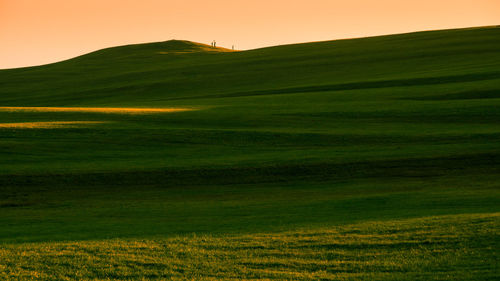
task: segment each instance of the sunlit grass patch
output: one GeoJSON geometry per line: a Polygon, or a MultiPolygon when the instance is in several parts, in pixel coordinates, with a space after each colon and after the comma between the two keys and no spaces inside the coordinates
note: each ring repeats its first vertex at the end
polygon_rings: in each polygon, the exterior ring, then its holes
{"type": "Polygon", "coordinates": [[[0,129],[44,129],[59,128],[78,127],[84,125],[92,125],[96,124],[109,123],[104,121],[51,121],[49,122],[29,122],[7,123],[0,123],[0,129]]]}
{"type": "Polygon", "coordinates": [[[97,107],[0,107],[0,111],[7,112],[72,112],[95,113],[122,114],[149,114],[168,113],[188,111],[195,110],[192,108],[127,108],[97,107]]]}
{"type": "Polygon", "coordinates": [[[371,280],[493,280],[495,276],[495,240],[499,234],[499,213],[458,215],[391,221],[379,221],[327,228],[300,230],[278,233],[227,235],[191,235],[157,239],[116,239],[95,241],[53,242],[1,245],[0,250],[0,278],[16,280],[35,278],[42,280],[147,280],[155,279],[204,280],[371,280]]]}

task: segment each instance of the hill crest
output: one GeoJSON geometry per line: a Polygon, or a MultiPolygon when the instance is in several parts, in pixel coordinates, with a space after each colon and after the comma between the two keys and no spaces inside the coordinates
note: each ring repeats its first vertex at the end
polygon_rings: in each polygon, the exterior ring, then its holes
{"type": "Polygon", "coordinates": [[[233,50],[221,47],[213,47],[209,45],[185,40],[170,40],[162,42],[156,43],[151,44],[158,44],[160,48],[165,49],[164,51],[160,51],[160,53],[170,54],[171,53],[184,53],[207,52],[232,52],[233,50]]]}

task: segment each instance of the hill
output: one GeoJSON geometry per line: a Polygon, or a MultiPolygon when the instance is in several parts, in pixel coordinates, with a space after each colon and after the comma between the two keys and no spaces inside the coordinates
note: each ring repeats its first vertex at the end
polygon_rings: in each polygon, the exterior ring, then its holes
{"type": "Polygon", "coordinates": [[[88,280],[175,279],[253,279],[310,280],[339,278],[357,280],[490,280],[498,277],[495,267],[500,206],[500,110],[500,27],[448,30],[290,45],[236,52],[186,41],[170,41],[110,48],[51,65],[0,71],[0,262],[0,279],[88,280]]]}
{"type": "Polygon", "coordinates": [[[82,105],[132,105],[156,103],[165,104],[171,100],[219,96],[231,96],[264,94],[271,90],[285,92],[329,90],[374,87],[370,82],[376,82],[375,87],[404,85],[414,83],[424,85],[436,80],[452,82],[488,79],[498,76],[498,27],[480,29],[450,30],[367,38],[282,46],[242,52],[228,52],[222,48],[215,52],[208,46],[185,41],[170,41],[158,43],[134,45],[107,49],[55,64],[38,67],[2,71],[0,77],[1,105],[65,106],[82,105]]]}

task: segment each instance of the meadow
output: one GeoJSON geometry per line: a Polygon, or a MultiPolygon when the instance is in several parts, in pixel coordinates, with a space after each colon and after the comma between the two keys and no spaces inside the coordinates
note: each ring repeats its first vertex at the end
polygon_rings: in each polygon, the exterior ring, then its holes
{"type": "Polygon", "coordinates": [[[300,44],[236,52],[186,41],[170,41],[110,48],[51,65],[0,71],[0,280],[137,280],[168,279],[216,280],[232,279],[301,280],[492,280],[500,278],[498,267],[500,194],[500,27],[485,27],[300,44]]]}

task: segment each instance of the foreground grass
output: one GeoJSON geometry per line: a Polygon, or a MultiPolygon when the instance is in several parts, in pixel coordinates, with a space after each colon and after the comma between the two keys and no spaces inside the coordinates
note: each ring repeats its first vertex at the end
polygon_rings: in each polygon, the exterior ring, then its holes
{"type": "Polygon", "coordinates": [[[39,280],[152,280],[156,279],[237,280],[265,279],[280,280],[465,280],[492,280],[500,278],[498,270],[500,223],[500,213],[428,217],[417,219],[371,222],[327,228],[312,229],[278,233],[264,233],[245,235],[193,235],[156,239],[119,239],[79,242],[52,242],[3,245],[0,249],[0,280],[32,279],[39,280]]]}

